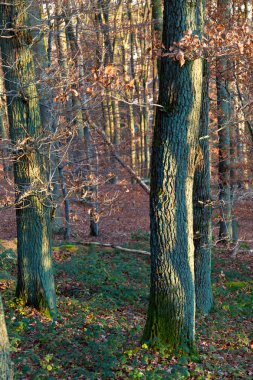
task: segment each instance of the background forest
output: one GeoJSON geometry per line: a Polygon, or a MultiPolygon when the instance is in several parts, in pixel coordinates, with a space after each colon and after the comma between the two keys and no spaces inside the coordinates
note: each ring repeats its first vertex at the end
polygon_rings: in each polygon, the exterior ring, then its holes
{"type": "Polygon", "coordinates": [[[1,0],[0,8],[0,242],[0,379],[253,379],[252,273],[253,181],[252,159],[253,127],[252,110],[253,72],[252,0],[193,1],[73,0],[40,1],[30,0],[1,0]]]}

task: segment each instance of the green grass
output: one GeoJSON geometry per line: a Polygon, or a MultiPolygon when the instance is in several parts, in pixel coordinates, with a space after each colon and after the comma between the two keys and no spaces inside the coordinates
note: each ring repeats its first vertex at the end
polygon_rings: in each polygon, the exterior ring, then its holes
{"type": "MultiPolygon", "coordinates": [[[[13,300],[15,284],[15,251],[8,252],[2,247],[0,257],[0,282],[3,292],[7,325],[10,339],[16,379],[164,379],[176,380],[185,379],[252,379],[250,369],[252,358],[252,278],[247,263],[241,261],[234,269],[228,261],[216,254],[213,267],[215,309],[206,317],[198,316],[197,327],[197,341],[198,355],[175,357],[166,352],[154,352],[145,345],[139,344],[145,321],[145,316],[148,302],[150,262],[149,257],[135,254],[123,253],[108,248],[104,249],[95,247],[76,247],[70,244],[55,247],[55,268],[59,314],[59,319],[55,322],[50,321],[35,310],[15,304],[13,300]]],[[[148,234],[138,231],[132,235],[133,243],[128,245],[148,250],[148,234]]]]}

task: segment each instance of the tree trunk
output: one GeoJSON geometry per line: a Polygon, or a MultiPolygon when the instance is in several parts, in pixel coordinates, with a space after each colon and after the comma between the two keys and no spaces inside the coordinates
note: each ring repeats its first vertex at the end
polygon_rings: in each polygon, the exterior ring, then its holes
{"type": "Polygon", "coordinates": [[[0,379],[3,380],[12,380],[13,378],[13,372],[12,363],[10,358],[9,347],[9,343],[5,320],[3,307],[1,295],[0,296],[0,379]]]}
{"type": "MultiPolygon", "coordinates": [[[[40,5],[33,3],[29,8],[28,20],[29,24],[32,28],[32,32],[33,42],[32,47],[33,53],[33,57],[35,64],[36,86],[39,99],[41,122],[44,129],[51,133],[55,133],[56,113],[53,107],[53,88],[47,84],[46,80],[41,79],[45,73],[45,69],[51,65],[51,62],[48,58],[46,45],[46,41],[41,31],[43,24],[42,15],[43,17],[43,12],[42,5],[40,5]],[[40,28],[38,30],[38,23],[40,28]]],[[[57,142],[51,145],[49,154],[50,160],[50,173],[53,169],[54,174],[51,180],[52,194],[52,198],[55,205],[55,213],[52,225],[52,231],[57,234],[61,234],[63,230],[63,216],[61,211],[61,207],[59,207],[61,195],[60,192],[59,179],[57,167],[58,159],[57,155],[58,155],[57,149],[59,148],[59,143],[57,142]]],[[[50,12],[48,8],[48,17],[50,17],[50,12]]],[[[48,45],[48,51],[52,48],[48,45]]]]}
{"type": "Polygon", "coordinates": [[[28,28],[24,28],[27,24],[28,18],[26,10],[26,1],[7,0],[0,3],[0,22],[2,33],[6,38],[1,38],[1,46],[7,96],[7,101],[10,129],[10,136],[15,148],[14,177],[16,188],[16,206],[18,250],[18,276],[16,294],[25,303],[47,312],[53,317],[56,313],[56,301],[51,256],[51,206],[48,194],[48,181],[45,152],[39,141],[47,136],[43,132],[40,114],[40,110],[37,92],[35,84],[35,72],[32,52],[30,46],[32,39],[31,34],[28,28]]]}
{"type": "Polygon", "coordinates": [[[209,96],[208,92],[209,86],[209,76],[208,63],[204,62],[204,70],[202,94],[202,100],[200,124],[199,145],[201,157],[199,156],[196,170],[194,178],[193,205],[194,205],[194,245],[195,249],[194,253],[195,265],[195,284],[196,306],[202,313],[207,314],[211,309],[213,301],[211,282],[211,255],[212,233],[212,212],[210,188],[210,169],[209,146],[209,139],[208,135],[209,129],[209,96]]]}
{"type": "MultiPolygon", "coordinates": [[[[217,70],[216,75],[217,97],[218,121],[219,149],[219,164],[218,168],[219,176],[219,193],[220,209],[221,215],[219,225],[219,238],[224,242],[230,242],[232,234],[231,211],[231,200],[230,177],[230,127],[229,123],[231,115],[231,102],[229,89],[228,72],[229,68],[228,65],[228,61],[226,57],[217,58],[217,70]]],[[[229,17],[231,10],[231,0],[218,0],[218,9],[229,17]]]]}
{"type": "MultiPolygon", "coordinates": [[[[153,140],[151,167],[151,193],[150,197],[151,235],[151,285],[148,315],[143,337],[143,341],[159,344],[171,349],[175,349],[193,346],[195,333],[195,302],[194,277],[193,211],[192,198],[195,166],[195,157],[198,144],[202,86],[202,60],[188,61],[181,68],[179,63],[168,57],[163,57],[161,61],[161,67],[159,101],[163,108],[158,107],[153,140]]],[[[203,25],[203,2],[199,0],[195,6],[187,0],[164,1],[164,21],[163,44],[168,51],[175,41],[179,41],[183,36],[184,31],[191,29],[198,32],[201,36],[203,25]],[[198,13],[196,7],[199,7],[198,13]]]]}
{"type": "MultiPolygon", "coordinates": [[[[8,158],[8,142],[7,140],[9,139],[8,122],[6,104],[6,100],[4,84],[3,75],[2,65],[1,64],[0,71],[0,138],[2,141],[2,149],[1,153],[2,157],[3,167],[5,173],[9,171],[11,168],[6,161],[8,158]]],[[[1,55],[0,58],[1,60],[1,55]]]]}

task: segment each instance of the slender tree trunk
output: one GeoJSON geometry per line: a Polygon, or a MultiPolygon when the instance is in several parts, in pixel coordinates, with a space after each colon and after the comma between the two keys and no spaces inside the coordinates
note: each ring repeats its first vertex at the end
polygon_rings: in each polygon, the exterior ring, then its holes
{"type": "Polygon", "coordinates": [[[61,184],[62,192],[64,199],[65,220],[66,223],[64,231],[64,239],[69,241],[71,232],[70,217],[70,203],[68,197],[67,185],[66,184],[64,175],[63,171],[63,167],[60,163],[58,166],[58,171],[61,184]]]}
{"type": "MultiPolygon", "coordinates": [[[[60,79],[63,84],[62,89],[63,92],[67,90],[70,82],[69,78],[70,76],[68,64],[67,38],[64,27],[65,25],[62,18],[63,12],[62,8],[62,4],[60,0],[56,0],[55,14],[56,16],[56,39],[55,39],[57,50],[57,58],[59,66],[61,70],[60,79]]],[[[68,197],[68,191],[64,175],[64,163],[62,163],[60,158],[59,153],[60,144],[57,144],[56,154],[57,158],[57,166],[60,183],[61,188],[64,201],[65,226],[64,231],[64,239],[69,241],[71,232],[70,215],[70,205],[68,197]]],[[[67,101],[65,118],[68,125],[72,124],[71,123],[71,114],[72,108],[69,101],[67,101]]]]}
{"type": "MultiPolygon", "coordinates": [[[[2,155],[2,159],[4,171],[5,173],[11,169],[6,161],[8,157],[8,153],[7,140],[9,139],[8,122],[6,104],[5,88],[4,83],[2,66],[1,64],[0,71],[0,140],[1,138],[3,144],[1,153],[2,155]]],[[[1,55],[0,58],[1,60],[1,55]]]]}
{"type": "Polygon", "coordinates": [[[134,171],[136,171],[136,143],[135,130],[135,126],[134,113],[133,106],[131,103],[129,106],[128,121],[128,125],[130,133],[131,145],[131,165],[134,171]]]}
{"type": "Polygon", "coordinates": [[[231,199],[230,176],[230,166],[231,162],[230,155],[230,129],[229,122],[231,113],[230,104],[230,96],[227,85],[227,81],[222,78],[227,69],[226,62],[224,62],[224,58],[218,58],[217,65],[218,69],[216,82],[217,84],[217,96],[218,114],[219,112],[218,121],[219,149],[219,164],[218,168],[219,174],[219,192],[220,210],[221,216],[219,224],[220,228],[219,233],[219,237],[224,241],[230,242],[232,233],[231,226],[231,199]]]}
{"type": "Polygon", "coordinates": [[[152,46],[148,45],[148,40],[149,42],[151,36],[151,32],[150,28],[152,23],[151,16],[152,14],[150,5],[150,1],[147,1],[144,6],[141,13],[140,11],[138,14],[137,22],[145,24],[145,29],[142,31],[140,39],[136,38],[136,50],[140,52],[140,58],[141,66],[138,73],[135,78],[136,91],[139,104],[140,126],[140,137],[139,154],[141,173],[142,176],[147,176],[149,172],[150,155],[149,148],[149,117],[148,94],[148,89],[147,84],[149,76],[149,62],[152,58],[149,55],[152,50],[152,46]]]}
{"type": "MultiPolygon", "coordinates": [[[[217,59],[216,69],[217,68],[216,76],[217,96],[218,122],[219,150],[219,164],[218,168],[219,176],[219,190],[220,212],[221,216],[219,224],[219,237],[224,242],[230,242],[232,235],[231,210],[231,198],[230,175],[230,165],[231,161],[230,156],[230,126],[229,124],[231,116],[231,101],[229,89],[228,71],[229,69],[228,60],[225,56],[217,59]]],[[[218,9],[229,17],[231,10],[231,0],[218,0],[218,9]]]]}
{"type": "Polygon", "coordinates": [[[7,0],[0,3],[0,27],[5,38],[1,38],[1,46],[7,96],[7,101],[10,129],[10,135],[13,145],[17,144],[14,166],[14,179],[16,187],[16,204],[18,251],[18,275],[16,295],[27,304],[46,311],[53,317],[56,313],[56,302],[51,255],[51,206],[48,195],[48,181],[45,152],[40,145],[40,138],[44,138],[37,92],[35,84],[35,72],[32,52],[30,46],[32,38],[28,28],[23,27],[27,25],[28,17],[26,12],[27,6],[26,1],[7,0]]]}
{"type": "Polygon", "coordinates": [[[153,0],[151,1],[152,9],[152,16],[154,28],[154,30],[159,32],[159,34],[161,34],[163,25],[163,5],[162,0],[153,0]]]}
{"type": "Polygon", "coordinates": [[[96,160],[95,164],[95,168],[96,180],[95,178],[96,183],[92,186],[92,206],[90,210],[90,235],[93,236],[99,236],[99,219],[100,217],[99,212],[98,191],[98,185],[97,181],[98,177],[98,166],[99,168],[98,153],[96,146],[94,150],[95,156],[95,160],[96,160]]]}
{"type": "Polygon", "coordinates": [[[36,84],[37,92],[38,90],[41,119],[43,127],[49,131],[50,131],[52,124],[53,117],[53,113],[51,108],[53,103],[53,97],[52,88],[48,86],[45,80],[42,80],[44,71],[49,65],[47,52],[45,42],[46,42],[42,32],[43,25],[42,14],[43,10],[41,5],[32,2],[29,8],[28,17],[28,26],[32,27],[31,33],[33,40],[32,48],[33,52],[33,57],[35,64],[36,84]]]}
{"type": "Polygon", "coordinates": [[[196,306],[202,313],[207,314],[211,309],[213,301],[211,282],[211,256],[212,234],[212,212],[210,188],[210,168],[209,145],[209,139],[208,135],[209,129],[209,95],[208,91],[209,87],[209,76],[208,63],[204,61],[201,115],[200,120],[199,146],[200,152],[199,161],[195,172],[194,181],[193,201],[194,209],[194,234],[195,284],[196,306]]]}
{"type": "Polygon", "coordinates": [[[1,295],[0,296],[0,379],[3,380],[12,380],[13,378],[13,367],[10,356],[10,350],[8,336],[5,321],[4,312],[1,295]]]}
{"type": "MultiPolygon", "coordinates": [[[[164,107],[157,110],[156,121],[153,140],[151,166],[151,193],[150,197],[151,235],[151,285],[148,315],[142,340],[165,346],[170,349],[183,348],[184,344],[192,349],[195,333],[195,301],[194,278],[193,210],[192,198],[193,188],[193,179],[195,170],[196,152],[198,145],[202,84],[202,60],[187,61],[181,68],[179,63],[168,57],[163,57],[161,64],[159,103],[164,107]]],[[[196,30],[201,36],[203,25],[203,5],[202,0],[194,3],[185,0],[164,1],[164,19],[163,44],[167,50],[172,46],[174,41],[179,41],[187,29],[196,30]]]]}
{"type": "MultiPolygon", "coordinates": [[[[231,162],[230,171],[230,185],[231,201],[230,199],[231,205],[231,242],[236,246],[238,242],[238,225],[237,218],[235,212],[235,207],[237,195],[238,184],[237,177],[238,177],[237,172],[238,157],[237,144],[237,132],[238,126],[236,122],[235,122],[237,114],[237,99],[233,98],[235,99],[231,99],[231,117],[233,121],[230,127],[230,158],[231,162]]],[[[230,82],[230,89],[231,93],[236,93],[236,85],[235,80],[230,82]]],[[[235,62],[231,64],[231,68],[235,73],[236,67],[235,62]]]]}
{"type": "MultiPolygon", "coordinates": [[[[129,25],[129,31],[128,35],[124,37],[123,32],[121,37],[122,43],[121,41],[122,49],[122,63],[124,68],[125,78],[130,77],[133,81],[135,77],[134,63],[133,59],[134,45],[134,41],[132,19],[132,11],[131,0],[127,4],[127,14],[129,25]]],[[[127,92],[127,99],[129,103],[127,106],[127,123],[130,139],[130,149],[131,165],[133,170],[136,171],[136,141],[135,124],[134,109],[133,104],[131,104],[133,92],[130,88],[127,92]]],[[[123,12],[122,13],[122,18],[121,22],[124,23],[123,12]]],[[[132,184],[136,181],[132,176],[132,184]]]]}

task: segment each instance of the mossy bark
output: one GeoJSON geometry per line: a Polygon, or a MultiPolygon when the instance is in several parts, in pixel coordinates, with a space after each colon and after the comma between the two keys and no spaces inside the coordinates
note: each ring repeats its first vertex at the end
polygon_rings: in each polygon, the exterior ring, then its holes
{"type": "MultiPolygon", "coordinates": [[[[151,285],[150,298],[147,321],[144,331],[143,340],[155,344],[159,344],[173,350],[177,348],[187,346],[191,349],[194,345],[195,325],[194,255],[193,232],[193,204],[192,199],[194,174],[196,163],[195,157],[198,144],[202,86],[202,59],[187,61],[181,68],[179,63],[168,57],[162,57],[161,66],[159,101],[163,108],[158,107],[153,139],[151,166],[151,184],[150,205],[151,227],[151,285]]],[[[163,44],[167,50],[172,46],[174,41],[179,41],[185,31],[190,29],[196,31],[201,35],[203,24],[203,1],[190,2],[185,0],[165,1],[164,8],[164,15],[163,44]],[[197,6],[199,15],[197,18],[197,6]]]]}
{"type": "Polygon", "coordinates": [[[29,29],[25,27],[28,21],[26,1],[14,0],[0,3],[0,26],[2,30],[1,47],[5,79],[5,85],[7,92],[7,103],[11,140],[15,148],[14,177],[16,192],[16,205],[18,264],[18,276],[16,292],[17,297],[22,299],[25,303],[47,312],[53,317],[56,313],[56,303],[51,254],[51,206],[48,194],[48,181],[45,150],[42,148],[41,139],[46,137],[46,133],[43,129],[41,119],[39,101],[35,83],[35,71],[31,47],[32,37],[29,29]]]}
{"type": "Polygon", "coordinates": [[[197,161],[197,167],[195,172],[194,181],[193,201],[194,207],[194,238],[195,280],[196,307],[200,311],[205,314],[209,312],[213,304],[213,300],[211,282],[211,256],[212,234],[212,207],[210,189],[210,168],[209,145],[208,130],[209,132],[209,96],[208,92],[209,84],[209,76],[208,63],[204,62],[204,69],[202,95],[202,102],[200,124],[199,142],[200,154],[196,156],[197,161]]]}

